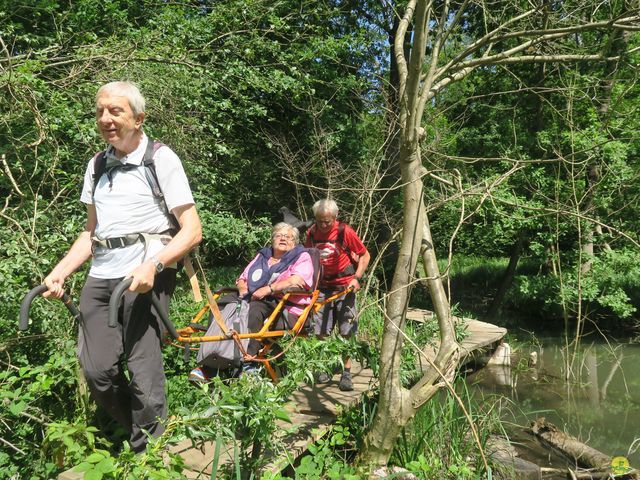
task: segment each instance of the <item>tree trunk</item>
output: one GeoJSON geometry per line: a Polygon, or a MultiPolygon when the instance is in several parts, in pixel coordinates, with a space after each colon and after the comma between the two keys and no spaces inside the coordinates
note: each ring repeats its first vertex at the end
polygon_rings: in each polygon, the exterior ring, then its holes
{"type": "MultiPolygon", "coordinates": [[[[390,51],[389,82],[384,91],[386,95],[385,108],[386,108],[385,119],[386,131],[384,143],[382,147],[383,156],[381,169],[382,173],[380,183],[382,194],[386,199],[381,203],[385,205],[393,205],[395,198],[393,189],[401,175],[400,170],[400,162],[401,136],[399,118],[399,105],[400,75],[397,62],[393,52],[400,21],[399,17],[392,12],[393,20],[387,32],[390,51]]],[[[381,262],[384,273],[381,286],[386,290],[390,290],[392,278],[398,255],[398,248],[395,241],[388,245],[397,226],[385,222],[381,222],[374,233],[377,251],[381,250],[385,252],[381,262]]],[[[409,44],[404,42],[405,55],[409,55],[409,44]]]]}
{"type": "Polygon", "coordinates": [[[380,393],[378,409],[370,430],[365,438],[364,447],[359,459],[368,465],[381,466],[387,464],[398,436],[420,407],[430,399],[443,386],[442,375],[450,381],[458,365],[458,351],[449,304],[438,268],[428,220],[422,198],[422,183],[418,175],[420,171],[418,162],[414,161],[402,164],[405,206],[404,234],[391,292],[387,305],[380,362],[380,393]],[[440,329],[440,346],[432,367],[428,368],[419,382],[409,390],[401,386],[400,373],[400,354],[404,340],[403,333],[409,296],[409,287],[415,279],[418,245],[422,256],[429,287],[440,329]]]}
{"type": "Polygon", "coordinates": [[[401,149],[401,171],[403,183],[404,216],[403,220],[403,235],[387,305],[383,333],[380,362],[380,393],[378,409],[371,428],[364,440],[364,448],[361,454],[362,461],[370,465],[381,466],[387,463],[398,435],[415,412],[411,404],[409,392],[401,385],[400,372],[401,352],[404,339],[402,333],[406,317],[410,286],[414,281],[419,249],[422,238],[422,228],[424,213],[422,202],[422,182],[419,175],[421,168],[419,149],[417,145],[401,149]]]}
{"type": "Polygon", "coordinates": [[[504,273],[501,283],[485,316],[488,319],[495,317],[501,305],[508,290],[513,282],[518,262],[523,250],[524,244],[524,232],[519,232],[516,242],[512,250],[509,263],[504,273]]]}

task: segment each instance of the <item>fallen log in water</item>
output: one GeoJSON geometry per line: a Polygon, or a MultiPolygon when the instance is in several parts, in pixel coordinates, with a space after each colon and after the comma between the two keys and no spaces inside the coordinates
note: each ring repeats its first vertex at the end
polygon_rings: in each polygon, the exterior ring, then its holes
{"type": "Polygon", "coordinates": [[[582,467],[598,469],[611,467],[612,457],[593,448],[583,443],[576,438],[568,434],[557,428],[554,424],[547,422],[545,418],[539,418],[530,424],[531,433],[547,445],[555,449],[574,461],[582,467]]]}

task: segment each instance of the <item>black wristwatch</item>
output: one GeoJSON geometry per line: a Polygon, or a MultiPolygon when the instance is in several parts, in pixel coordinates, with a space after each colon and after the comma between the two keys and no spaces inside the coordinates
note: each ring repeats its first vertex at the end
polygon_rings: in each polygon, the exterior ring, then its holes
{"type": "Polygon", "coordinates": [[[158,258],[155,255],[151,257],[151,259],[155,265],[156,273],[160,273],[164,270],[165,266],[162,262],[160,262],[158,258]]]}

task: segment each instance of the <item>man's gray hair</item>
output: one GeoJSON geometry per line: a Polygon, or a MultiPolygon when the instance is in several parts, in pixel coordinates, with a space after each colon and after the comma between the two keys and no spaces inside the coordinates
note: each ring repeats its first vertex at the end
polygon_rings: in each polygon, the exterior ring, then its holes
{"type": "Polygon", "coordinates": [[[145,112],[145,100],[139,89],[134,83],[127,81],[115,81],[106,84],[99,88],[96,95],[96,102],[103,93],[109,93],[127,98],[129,104],[135,117],[145,112]]]}
{"type": "Polygon", "coordinates": [[[290,232],[293,236],[294,244],[299,244],[299,230],[295,227],[285,222],[280,222],[273,226],[272,231],[272,239],[276,233],[280,232],[285,230],[290,232]]]}
{"type": "Polygon", "coordinates": [[[330,199],[322,199],[314,203],[312,210],[315,217],[319,213],[325,212],[330,213],[333,217],[337,217],[339,210],[337,204],[334,200],[330,199]]]}

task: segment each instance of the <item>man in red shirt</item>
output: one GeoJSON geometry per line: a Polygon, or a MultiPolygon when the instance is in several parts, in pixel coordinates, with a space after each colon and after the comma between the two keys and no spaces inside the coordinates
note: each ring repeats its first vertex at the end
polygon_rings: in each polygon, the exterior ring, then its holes
{"type": "MultiPolygon", "coordinates": [[[[360,289],[360,282],[369,264],[370,254],[354,230],[349,226],[337,220],[339,210],[336,202],[330,199],[323,199],[315,203],[312,208],[316,223],[307,231],[305,246],[319,249],[321,253],[321,260],[323,267],[323,276],[320,282],[321,295],[325,298],[352,287],[353,291],[324,306],[315,318],[315,333],[320,339],[330,334],[337,325],[339,333],[345,338],[355,334],[357,329],[356,291],[360,289]]],[[[339,388],[344,391],[354,390],[350,373],[351,362],[347,357],[344,361],[344,370],[340,379],[339,388]]],[[[330,377],[324,372],[315,377],[320,384],[330,381],[330,377]]]]}

